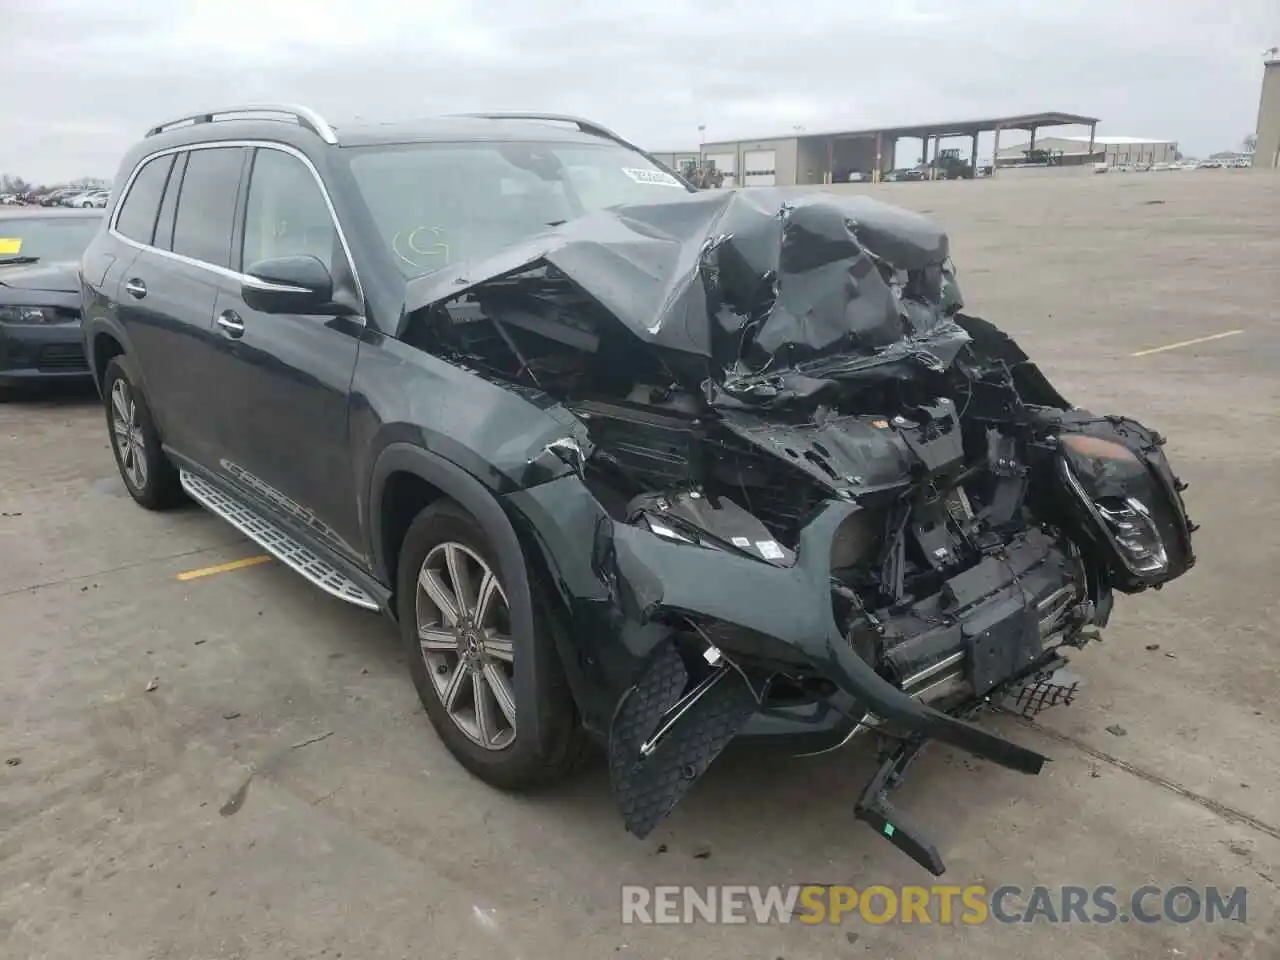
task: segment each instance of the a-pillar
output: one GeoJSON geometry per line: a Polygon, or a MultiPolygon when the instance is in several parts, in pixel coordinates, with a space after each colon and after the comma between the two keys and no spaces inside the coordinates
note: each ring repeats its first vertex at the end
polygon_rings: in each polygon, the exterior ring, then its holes
{"type": "Polygon", "coordinates": [[[995,177],[998,171],[999,160],[1000,138],[1001,129],[1000,125],[996,125],[994,129],[993,154],[993,163],[991,176],[995,177]]]}

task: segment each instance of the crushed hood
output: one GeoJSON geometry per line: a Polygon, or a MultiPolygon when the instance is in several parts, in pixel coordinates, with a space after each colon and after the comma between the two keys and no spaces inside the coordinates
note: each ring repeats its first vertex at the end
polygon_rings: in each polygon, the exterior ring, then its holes
{"type": "Polygon", "coordinates": [[[876,361],[887,354],[915,355],[914,340],[951,342],[947,363],[967,337],[949,319],[962,305],[950,263],[948,237],[932,219],[861,196],[755,188],[692,194],[686,200],[641,206],[621,206],[589,214],[517,243],[488,258],[448,267],[408,282],[404,314],[456,298],[489,281],[543,267],[562,274],[599,303],[639,339],[655,347],[705,357],[729,375],[835,357],[876,361]],[[744,369],[738,361],[756,359],[744,369]]]}

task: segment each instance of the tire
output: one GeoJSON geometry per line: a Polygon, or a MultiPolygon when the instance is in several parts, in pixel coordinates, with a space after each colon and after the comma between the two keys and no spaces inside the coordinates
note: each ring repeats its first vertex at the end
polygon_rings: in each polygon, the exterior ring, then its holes
{"type": "Polygon", "coordinates": [[[397,614],[407,659],[421,702],[439,738],[460,763],[484,782],[504,790],[529,789],[562,779],[579,766],[590,748],[543,615],[535,611],[534,637],[513,637],[496,553],[481,526],[453,501],[441,500],[420,511],[405,534],[398,563],[397,614]],[[538,708],[550,748],[545,757],[515,728],[514,684],[511,679],[515,656],[537,643],[549,668],[537,683],[538,708]],[[472,622],[459,628],[436,598],[441,586],[452,600],[455,571],[462,571],[472,622]],[[424,573],[438,581],[432,593],[419,585],[427,581],[424,573]],[[493,575],[492,586],[481,600],[486,571],[493,575]],[[419,623],[428,626],[425,644],[419,634],[419,623]],[[446,709],[445,698],[453,690],[453,710],[446,709]]]}
{"type": "Polygon", "coordinates": [[[123,357],[118,356],[111,359],[104,372],[102,390],[111,447],[122,479],[134,501],[148,510],[165,510],[184,501],[177,469],[163,452],[160,439],[144,397],[127,371],[123,357]]]}

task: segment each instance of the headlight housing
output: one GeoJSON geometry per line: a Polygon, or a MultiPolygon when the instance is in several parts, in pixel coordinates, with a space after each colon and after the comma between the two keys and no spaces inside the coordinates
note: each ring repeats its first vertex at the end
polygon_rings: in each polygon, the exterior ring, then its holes
{"type": "Polygon", "coordinates": [[[36,325],[57,324],[75,322],[75,316],[51,307],[29,306],[10,306],[0,306],[0,323],[15,325],[36,325]]]}
{"type": "Polygon", "coordinates": [[[1119,546],[1122,559],[1133,573],[1141,575],[1164,573],[1168,568],[1168,556],[1162,539],[1148,508],[1137,497],[1103,498],[1094,503],[1104,522],[1112,540],[1119,546]]]}
{"type": "Polygon", "coordinates": [[[1168,551],[1152,510],[1160,508],[1157,489],[1147,468],[1134,452],[1118,442],[1083,434],[1060,435],[1064,456],[1057,462],[1065,485],[1104,540],[1112,557],[1120,562],[1134,586],[1162,580],[1170,567],[1168,551]]]}

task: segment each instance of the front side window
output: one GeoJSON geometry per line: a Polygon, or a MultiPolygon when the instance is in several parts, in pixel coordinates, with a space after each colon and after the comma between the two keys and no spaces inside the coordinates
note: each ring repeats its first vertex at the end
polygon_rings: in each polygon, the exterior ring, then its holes
{"type": "Polygon", "coordinates": [[[190,153],[178,200],[172,246],[173,252],[215,266],[226,267],[230,265],[231,242],[237,193],[245,150],[239,147],[220,147],[208,149],[193,149],[190,153]]]}
{"type": "Polygon", "coordinates": [[[278,150],[262,148],[257,150],[253,163],[247,203],[243,245],[243,270],[250,273],[253,264],[263,260],[296,255],[313,255],[333,273],[337,243],[337,231],[323,195],[308,167],[296,157],[278,150]]]}
{"type": "Polygon", "coordinates": [[[131,186],[120,207],[115,224],[116,232],[139,243],[152,244],[158,210],[173,161],[173,155],[165,155],[148,161],[135,176],[131,186]]]}
{"type": "Polygon", "coordinates": [[[344,150],[356,185],[397,267],[407,277],[418,276],[460,261],[489,255],[510,244],[590,212],[622,204],[663,203],[688,197],[687,187],[636,152],[616,144],[504,142],[500,141],[369,146],[344,150]]]}

